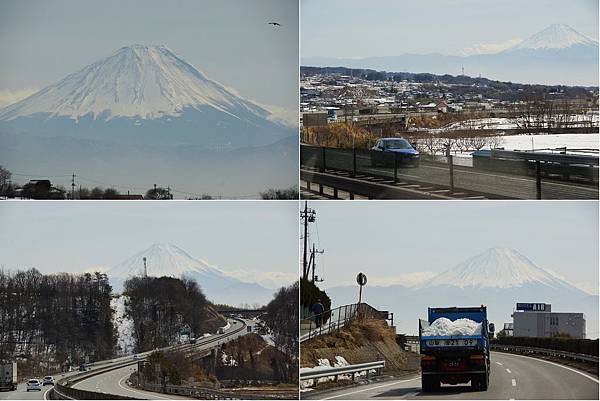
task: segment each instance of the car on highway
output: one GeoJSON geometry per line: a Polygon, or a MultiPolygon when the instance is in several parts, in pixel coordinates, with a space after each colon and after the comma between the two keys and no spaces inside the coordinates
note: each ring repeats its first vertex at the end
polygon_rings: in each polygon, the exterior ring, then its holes
{"type": "Polygon", "coordinates": [[[374,146],[370,150],[371,165],[376,166],[380,165],[387,166],[394,166],[394,159],[397,157],[398,165],[403,166],[409,166],[418,167],[420,162],[420,154],[409,141],[400,137],[395,138],[384,138],[378,139],[374,146]]]}
{"type": "Polygon", "coordinates": [[[41,391],[42,389],[42,383],[39,379],[33,378],[35,379],[29,379],[26,384],[26,391],[29,392],[30,390],[34,390],[41,391]]]}
{"type": "Polygon", "coordinates": [[[45,376],[43,379],[43,386],[48,385],[54,385],[54,378],[51,376],[45,376]]]}
{"type": "Polygon", "coordinates": [[[81,364],[79,367],[79,371],[85,372],[86,370],[87,372],[87,369],[85,365],[86,364],[81,364]]]}

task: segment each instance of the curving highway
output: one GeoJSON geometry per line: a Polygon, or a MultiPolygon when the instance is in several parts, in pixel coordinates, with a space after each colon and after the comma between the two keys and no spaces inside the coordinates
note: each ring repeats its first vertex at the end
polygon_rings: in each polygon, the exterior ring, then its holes
{"type": "MultiPolygon", "coordinates": [[[[99,369],[121,364],[129,359],[133,364],[97,375],[89,377],[74,384],[72,388],[97,392],[107,393],[120,396],[125,396],[143,399],[186,399],[173,395],[165,396],[158,393],[144,391],[130,388],[126,383],[128,376],[137,369],[137,361],[141,360],[153,351],[139,354],[142,358],[134,360],[132,356],[123,357],[108,361],[102,361],[90,365],[90,372],[99,369]]],[[[185,349],[185,351],[202,351],[233,340],[247,334],[246,326],[252,324],[251,320],[241,319],[228,319],[230,327],[225,330],[223,334],[215,334],[199,340],[197,344],[191,345],[168,347],[172,349],[185,349]]],[[[0,392],[0,400],[38,400],[49,399],[49,391],[54,387],[46,385],[41,392],[35,391],[27,392],[25,383],[19,383],[17,390],[8,392],[0,392]]],[[[80,374],[76,371],[58,375],[54,375],[55,381],[80,374]]]]}
{"type": "Polygon", "coordinates": [[[440,391],[435,393],[421,393],[420,374],[402,379],[392,380],[315,394],[308,392],[301,395],[301,399],[345,400],[358,399],[503,399],[509,400],[528,399],[592,399],[597,400],[599,396],[599,383],[598,378],[587,373],[565,366],[556,363],[530,357],[496,352],[491,352],[491,365],[490,385],[488,391],[471,391],[469,385],[447,386],[443,385],[440,391]]]}

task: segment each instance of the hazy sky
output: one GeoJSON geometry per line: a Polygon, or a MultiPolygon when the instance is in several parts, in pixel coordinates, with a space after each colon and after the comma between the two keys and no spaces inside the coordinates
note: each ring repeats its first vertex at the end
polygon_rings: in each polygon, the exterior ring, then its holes
{"type": "Polygon", "coordinates": [[[80,271],[99,266],[111,267],[158,242],[167,242],[178,246],[197,259],[201,259],[226,271],[244,270],[253,273],[255,279],[278,278],[288,284],[298,277],[298,223],[297,202],[277,201],[251,201],[135,202],[131,201],[119,202],[68,202],[16,202],[6,201],[0,203],[0,242],[2,246],[0,265],[7,269],[24,269],[36,266],[41,272],[80,271]]]}
{"type": "Polygon", "coordinates": [[[12,96],[51,84],[116,51],[121,47],[133,44],[160,44],[165,45],[211,78],[235,89],[245,97],[270,105],[284,107],[292,112],[297,110],[298,94],[298,0],[179,0],[166,2],[155,0],[105,0],[101,1],[59,0],[49,2],[30,0],[0,0],[0,11],[0,102],[12,96]],[[277,20],[283,26],[276,28],[266,23],[277,20]]]}
{"type": "Polygon", "coordinates": [[[366,272],[370,284],[412,283],[417,277],[427,277],[423,272],[437,273],[452,267],[492,247],[506,247],[516,249],[542,268],[552,270],[583,289],[598,293],[598,203],[593,201],[569,202],[558,201],[542,202],[531,201],[487,202],[413,202],[409,201],[395,202],[313,202],[308,205],[317,211],[317,225],[311,228],[312,238],[325,248],[325,254],[318,259],[317,275],[324,275],[323,287],[332,287],[344,284],[353,284],[358,271],[366,272]]]}
{"type": "Polygon", "coordinates": [[[586,35],[598,40],[598,0],[575,0],[571,1],[549,0],[508,0],[492,1],[470,0],[326,0],[301,0],[301,45],[302,57],[325,56],[344,58],[357,58],[396,55],[407,53],[423,54],[430,53],[457,54],[460,50],[480,45],[487,48],[516,39],[524,39],[554,23],[566,24],[586,35]]]}

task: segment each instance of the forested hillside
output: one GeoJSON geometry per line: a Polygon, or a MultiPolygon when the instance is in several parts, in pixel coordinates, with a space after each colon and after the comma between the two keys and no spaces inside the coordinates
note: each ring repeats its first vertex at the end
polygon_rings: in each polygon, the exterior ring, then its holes
{"type": "Polygon", "coordinates": [[[187,325],[193,334],[198,335],[215,332],[217,328],[226,324],[225,320],[216,312],[195,281],[186,279],[179,279],[168,277],[134,277],[127,280],[124,284],[124,295],[130,298],[126,308],[126,313],[134,322],[134,337],[137,352],[139,352],[174,344],[186,330],[187,325]]]}
{"type": "Polygon", "coordinates": [[[112,358],[116,339],[112,322],[112,311],[110,307],[110,297],[111,289],[106,275],[98,273],[74,274],[63,273],[44,275],[34,268],[26,271],[9,272],[0,270],[0,360],[19,360],[20,374],[40,374],[50,371],[62,370],[85,361],[88,356],[90,361],[112,358]]]}

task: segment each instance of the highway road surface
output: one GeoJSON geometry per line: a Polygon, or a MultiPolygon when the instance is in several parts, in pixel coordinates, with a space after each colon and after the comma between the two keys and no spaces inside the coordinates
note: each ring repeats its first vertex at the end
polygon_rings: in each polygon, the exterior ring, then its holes
{"type": "MultiPolygon", "coordinates": [[[[454,172],[454,184],[456,188],[498,195],[504,197],[527,199],[536,199],[536,182],[535,177],[508,174],[504,173],[467,168],[461,169],[455,165],[454,172]]],[[[597,199],[599,194],[598,186],[583,185],[546,179],[542,178],[542,199],[597,199]]],[[[416,182],[446,186],[449,186],[449,171],[447,166],[441,166],[422,163],[419,168],[403,168],[398,170],[398,180],[404,179],[410,182],[416,182]]],[[[362,174],[369,174],[393,176],[393,169],[378,167],[379,168],[362,166],[360,170],[362,174]]]]}
{"type": "MultiPolygon", "coordinates": [[[[166,396],[159,393],[149,392],[133,389],[127,386],[126,380],[138,367],[134,364],[85,379],[76,383],[73,387],[79,389],[97,392],[101,392],[143,399],[185,399],[185,398],[172,395],[166,396]]],[[[210,337],[199,340],[199,344],[193,350],[199,350],[213,347],[217,344],[223,344],[247,333],[244,326],[255,323],[253,321],[242,319],[244,323],[229,318],[230,327],[221,335],[214,334],[210,337]],[[206,342],[210,338],[214,338],[214,341],[206,342]],[[244,330],[236,331],[241,328],[244,330]]],[[[49,391],[53,386],[45,386],[42,391],[35,391],[27,392],[25,384],[20,382],[16,391],[0,392],[0,400],[41,400],[49,398],[49,391]]],[[[106,361],[90,366],[91,371],[109,366],[113,363],[106,361]]],[[[55,381],[81,373],[76,371],[58,375],[54,375],[55,381]]],[[[128,359],[134,362],[132,356],[112,360],[121,363],[128,359]]]]}
{"type": "Polygon", "coordinates": [[[137,365],[132,365],[108,372],[104,374],[98,375],[77,383],[73,387],[75,388],[98,392],[108,393],[113,395],[144,399],[188,399],[188,398],[175,395],[166,395],[158,393],[145,391],[129,387],[127,384],[127,380],[131,374],[137,370],[137,365]]]}
{"type": "Polygon", "coordinates": [[[556,363],[524,356],[495,352],[491,352],[491,366],[490,385],[488,391],[471,391],[469,385],[443,386],[439,392],[425,394],[421,392],[421,386],[420,375],[393,380],[379,382],[332,391],[315,394],[308,392],[300,394],[302,399],[346,400],[355,399],[501,399],[509,400],[528,399],[590,399],[597,400],[599,396],[599,384],[598,377],[556,363]]]}

